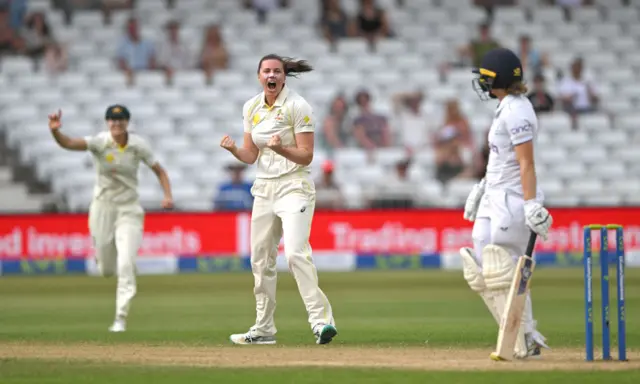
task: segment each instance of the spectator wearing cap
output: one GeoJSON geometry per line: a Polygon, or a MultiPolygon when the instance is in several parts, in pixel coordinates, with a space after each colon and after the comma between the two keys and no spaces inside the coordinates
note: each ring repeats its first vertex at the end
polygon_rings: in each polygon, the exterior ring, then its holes
{"type": "Polygon", "coordinates": [[[388,147],[392,145],[392,139],[387,117],[373,111],[371,104],[371,95],[366,91],[363,90],[358,92],[355,99],[359,109],[359,115],[354,119],[353,126],[353,132],[355,140],[359,146],[367,150],[373,150],[377,148],[388,147]]]}
{"type": "Polygon", "coordinates": [[[156,57],[154,44],[149,40],[142,38],[139,28],[138,18],[132,17],[126,22],[126,32],[118,44],[117,53],[117,59],[120,70],[124,71],[128,78],[130,83],[133,81],[133,76],[134,72],[144,70],[151,70],[156,68],[156,57]]]}
{"type": "Polygon", "coordinates": [[[335,181],[334,176],[334,163],[330,160],[326,160],[322,165],[322,171],[321,178],[315,183],[316,189],[316,207],[331,209],[337,209],[344,208],[345,204],[340,188],[335,181]]]}
{"type": "Polygon", "coordinates": [[[251,193],[252,184],[243,179],[243,173],[247,167],[243,164],[237,163],[233,163],[226,166],[227,171],[230,173],[230,180],[219,185],[217,194],[214,201],[214,210],[225,211],[242,211],[251,209],[253,204],[253,197],[251,193]]]}
{"type": "Polygon", "coordinates": [[[176,71],[191,69],[195,67],[195,60],[194,53],[190,50],[188,45],[183,43],[180,38],[180,23],[176,20],[170,20],[166,25],[166,37],[158,45],[158,65],[165,73],[167,77],[167,82],[171,84],[173,76],[176,71]]]}

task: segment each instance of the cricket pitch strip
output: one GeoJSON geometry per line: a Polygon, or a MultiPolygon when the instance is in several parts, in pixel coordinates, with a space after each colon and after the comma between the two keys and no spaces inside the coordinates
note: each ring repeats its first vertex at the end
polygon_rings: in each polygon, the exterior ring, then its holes
{"type": "Polygon", "coordinates": [[[490,351],[485,349],[412,347],[370,347],[330,346],[235,346],[231,345],[207,346],[128,344],[114,344],[104,345],[77,343],[54,344],[50,343],[11,342],[0,345],[0,359],[26,359],[61,360],[73,362],[90,362],[102,364],[121,364],[151,366],[182,366],[219,368],[252,367],[319,367],[328,366],[350,368],[382,368],[439,371],[529,370],[533,371],[546,370],[640,370],[640,352],[628,351],[629,361],[584,362],[584,349],[564,348],[543,351],[542,359],[510,362],[494,362],[489,359],[490,351]]]}

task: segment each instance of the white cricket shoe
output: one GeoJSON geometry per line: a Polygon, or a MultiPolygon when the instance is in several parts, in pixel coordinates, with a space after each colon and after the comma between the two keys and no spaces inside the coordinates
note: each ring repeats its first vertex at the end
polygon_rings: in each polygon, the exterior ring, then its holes
{"type": "Polygon", "coordinates": [[[268,336],[255,334],[255,331],[252,327],[247,333],[237,334],[232,334],[230,337],[230,341],[235,344],[242,345],[276,345],[276,339],[274,335],[268,336]]]}
{"type": "Polygon", "coordinates": [[[109,327],[109,331],[114,333],[125,332],[126,330],[126,322],[123,320],[115,320],[113,324],[109,327]]]}

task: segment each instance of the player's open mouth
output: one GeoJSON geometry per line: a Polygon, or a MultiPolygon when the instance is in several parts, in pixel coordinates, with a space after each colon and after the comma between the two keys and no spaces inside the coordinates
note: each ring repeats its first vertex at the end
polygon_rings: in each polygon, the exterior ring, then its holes
{"type": "Polygon", "coordinates": [[[275,90],[276,88],[276,82],[267,82],[267,86],[269,90],[275,90]]]}

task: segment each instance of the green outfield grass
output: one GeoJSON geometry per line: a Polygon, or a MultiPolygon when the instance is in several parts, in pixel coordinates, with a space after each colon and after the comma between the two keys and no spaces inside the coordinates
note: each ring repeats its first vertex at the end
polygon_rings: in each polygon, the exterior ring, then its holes
{"type": "MultiPolygon", "coordinates": [[[[479,297],[469,290],[460,272],[428,271],[400,271],[392,272],[320,273],[320,283],[332,302],[339,333],[333,344],[316,347],[306,319],[306,314],[293,279],[286,273],[280,273],[276,322],[279,331],[277,347],[239,347],[228,344],[229,333],[245,332],[254,320],[253,278],[250,273],[164,276],[143,276],[139,278],[139,292],[132,309],[127,334],[107,333],[114,311],[115,280],[84,276],[0,278],[0,357],[0,383],[94,383],[130,383],[136,378],[155,383],[176,383],[180,378],[196,382],[246,382],[260,377],[261,381],[308,383],[335,379],[340,382],[408,382],[447,378],[458,383],[495,382],[498,377],[517,383],[557,379],[563,381],[589,383],[609,377],[617,382],[640,382],[638,371],[588,372],[540,372],[530,376],[519,372],[442,372],[457,355],[487,356],[495,344],[496,326],[479,297]],[[323,368],[278,367],[264,371],[256,368],[215,368],[217,355],[192,367],[185,367],[191,355],[185,355],[169,364],[153,359],[125,362],[106,360],[101,364],[96,358],[96,347],[85,355],[93,361],[82,361],[81,347],[100,344],[116,355],[132,345],[147,348],[167,348],[168,354],[191,349],[191,353],[214,351],[223,359],[241,359],[246,350],[249,359],[258,358],[258,354],[271,354],[278,359],[287,348],[308,355],[308,360],[328,358],[334,352],[345,366],[362,351],[364,357],[372,351],[408,361],[411,352],[441,351],[430,358],[429,365],[439,371],[404,371],[419,366],[398,364],[398,369],[372,369],[339,367],[323,368]],[[58,350],[72,353],[62,362],[53,359],[61,356],[41,356],[58,350]],[[29,352],[14,350],[34,347],[33,357],[29,352]],[[408,355],[399,357],[403,349],[408,355]]],[[[581,269],[539,269],[533,278],[534,312],[540,330],[555,350],[565,350],[579,361],[584,345],[584,289],[581,269]]],[[[626,277],[627,346],[635,354],[640,338],[640,270],[628,269],[626,277]]],[[[615,281],[612,273],[611,294],[612,353],[616,357],[616,318],[615,281]]],[[[600,337],[599,284],[594,277],[596,340],[600,337]]],[[[539,371],[545,362],[543,358],[534,368],[539,371]]]]}

